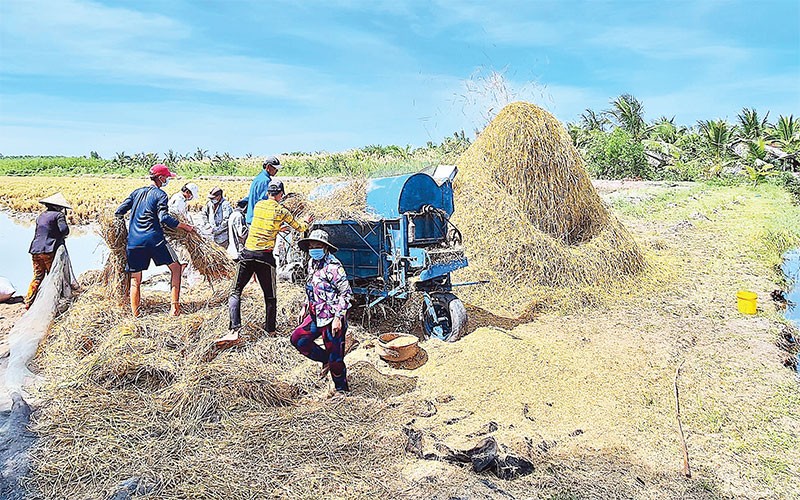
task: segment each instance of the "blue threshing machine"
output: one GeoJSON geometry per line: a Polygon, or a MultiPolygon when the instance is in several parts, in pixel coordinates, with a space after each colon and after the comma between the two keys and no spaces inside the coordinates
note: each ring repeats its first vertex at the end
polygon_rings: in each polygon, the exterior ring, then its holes
{"type": "MultiPolygon", "coordinates": [[[[314,221],[314,227],[328,231],[331,243],[338,247],[336,255],[346,270],[355,294],[363,296],[367,308],[371,308],[388,299],[405,300],[413,293],[421,293],[423,300],[421,315],[423,329],[427,335],[450,341],[456,340],[465,333],[467,318],[466,310],[463,304],[452,292],[453,287],[472,283],[452,284],[451,273],[468,265],[463,249],[461,234],[449,220],[454,212],[453,179],[457,172],[456,166],[439,166],[429,174],[424,172],[369,180],[366,198],[367,211],[374,219],[368,221],[342,220],[314,221]]],[[[335,184],[319,187],[315,196],[336,189],[335,184]]]]}

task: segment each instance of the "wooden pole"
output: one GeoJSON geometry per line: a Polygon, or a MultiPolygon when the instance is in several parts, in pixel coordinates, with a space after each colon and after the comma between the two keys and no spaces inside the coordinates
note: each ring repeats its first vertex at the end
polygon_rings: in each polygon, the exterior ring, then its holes
{"type": "Polygon", "coordinates": [[[692,478],[689,461],[688,451],[681,421],[679,396],[678,383],[681,367],[685,361],[683,359],[676,369],[674,381],[674,390],[676,405],[676,415],[683,454],[683,475],[688,478],[692,478]]]}

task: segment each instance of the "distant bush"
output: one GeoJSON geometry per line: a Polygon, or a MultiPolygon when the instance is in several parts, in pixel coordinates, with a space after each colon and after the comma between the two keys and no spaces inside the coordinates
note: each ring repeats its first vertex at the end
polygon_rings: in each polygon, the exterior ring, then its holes
{"type": "MultiPolygon", "coordinates": [[[[195,153],[180,155],[171,150],[163,156],[156,153],[141,153],[128,154],[119,151],[112,160],[104,160],[94,151],[88,157],[47,157],[43,156],[7,157],[0,156],[0,175],[21,176],[36,175],[59,176],[72,176],[89,174],[100,175],[145,176],[153,164],[163,162],[183,177],[211,176],[255,176],[260,172],[262,159],[249,154],[242,158],[235,158],[228,153],[209,155],[207,150],[199,148],[195,153]]],[[[288,176],[332,177],[339,176],[384,176],[416,171],[438,164],[454,164],[461,153],[469,147],[472,141],[461,131],[445,138],[440,144],[429,141],[425,147],[368,145],[362,148],[333,153],[321,152],[310,153],[296,152],[279,155],[283,165],[281,175],[288,176]]]]}
{"type": "MultiPolygon", "coordinates": [[[[40,157],[24,156],[10,156],[0,158],[0,175],[15,175],[19,176],[30,175],[77,175],[107,173],[107,169],[108,162],[100,158],[45,156],[40,157]]],[[[108,172],[109,173],[125,173],[123,172],[108,172]]]]}
{"type": "Polygon", "coordinates": [[[696,181],[702,178],[704,171],[702,163],[696,160],[690,160],[686,161],[678,160],[671,164],[667,165],[662,168],[659,173],[658,178],[662,180],[681,181],[696,181]]]}
{"type": "Polygon", "coordinates": [[[775,178],[775,182],[792,195],[796,204],[800,203],[800,178],[789,172],[784,172],[775,178]]]}
{"type": "Polygon", "coordinates": [[[590,173],[599,178],[632,178],[653,179],[653,172],[647,161],[642,143],[633,139],[631,135],[620,127],[609,133],[594,131],[586,150],[586,159],[590,173]]]}

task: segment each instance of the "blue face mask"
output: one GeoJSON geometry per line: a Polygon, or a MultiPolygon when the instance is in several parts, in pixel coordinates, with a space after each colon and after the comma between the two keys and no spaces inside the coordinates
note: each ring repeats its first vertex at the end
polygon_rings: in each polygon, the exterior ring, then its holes
{"type": "Polygon", "coordinates": [[[325,249],[317,248],[312,248],[314,249],[309,249],[309,253],[310,257],[314,260],[318,260],[322,259],[325,255],[325,249]]]}

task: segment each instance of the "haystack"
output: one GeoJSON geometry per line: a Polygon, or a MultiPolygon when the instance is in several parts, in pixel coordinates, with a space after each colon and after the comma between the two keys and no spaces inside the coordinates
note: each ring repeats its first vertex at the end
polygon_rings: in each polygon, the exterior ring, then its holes
{"type": "Polygon", "coordinates": [[[582,300],[607,282],[637,273],[645,265],[641,252],[626,229],[606,208],[592,185],[581,158],[561,123],[549,113],[531,103],[517,102],[504,108],[458,161],[459,173],[455,180],[456,210],[453,221],[463,233],[471,267],[461,273],[466,279],[490,279],[492,284],[458,292],[476,305],[518,314],[531,304],[557,297],[580,296],[582,300]]]}

